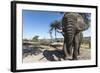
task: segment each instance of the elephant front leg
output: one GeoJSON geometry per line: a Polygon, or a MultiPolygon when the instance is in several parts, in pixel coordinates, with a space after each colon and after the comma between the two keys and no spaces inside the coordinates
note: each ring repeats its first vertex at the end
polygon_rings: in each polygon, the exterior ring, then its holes
{"type": "Polygon", "coordinates": [[[64,60],[68,60],[68,54],[67,49],[66,42],[64,42],[63,47],[65,57],[64,60]]]}
{"type": "Polygon", "coordinates": [[[79,42],[78,35],[76,35],[74,39],[74,45],[73,56],[73,60],[77,60],[78,58],[77,59],[78,54],[79,42]]]}

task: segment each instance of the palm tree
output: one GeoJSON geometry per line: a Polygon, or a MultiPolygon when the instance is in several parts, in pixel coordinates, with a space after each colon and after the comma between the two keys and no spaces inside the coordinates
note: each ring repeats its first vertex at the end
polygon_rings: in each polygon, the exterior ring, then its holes
{"type": "MultiPolygon", "coordinates": [[[[57,20],[56,20],[50,24],[50,32],[49,30],[50,34],[51,35],[52,35],[52,32],[54,29],[55,33],[55,41],[57,38],[57,33],[56,33],[59,28],[60,30],[60,26],[61,22],[57,20]]],[[[52,37],[53,36],[51,36],[51,37],[52,37]]]]}
{"type": "Polygon", "coordinates": [[[51,44],[53,42],[52,38],[53,40],[52,35],[52,31],[51,30],[49,31],[51,39],[51,44]]]}

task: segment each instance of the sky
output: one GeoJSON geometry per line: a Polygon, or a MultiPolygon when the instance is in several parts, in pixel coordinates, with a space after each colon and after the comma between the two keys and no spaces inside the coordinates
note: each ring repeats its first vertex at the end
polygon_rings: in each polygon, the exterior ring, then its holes
{"type": "MultiPolygon", "coordinates": [[[[23,26],[23,39],[31,39],[35,36],[37,36],[35,35],[39,36],[40,40],[41,39],[45,38],[50,39],[50,34],[49,33],[50,27],[50,23],[54,21],[55,20],[59,20],[63,17],[63,13],[50,11],[41,11],[27,10],[23,10],[22,13],[22,18],[23,22],[22,20],[23,24],[22,22],[23,26]]],[[[89,29],[84,32],[83,31],[83,36],[90,36],[91,28],[89,28],[89,29]]],[[[63,38],[63,36],[59,33],[57,33],[57,38],[63,38]]],[[[54,34],[54,30],[53,33],[53,39],[55,37],[54,34]]]]}

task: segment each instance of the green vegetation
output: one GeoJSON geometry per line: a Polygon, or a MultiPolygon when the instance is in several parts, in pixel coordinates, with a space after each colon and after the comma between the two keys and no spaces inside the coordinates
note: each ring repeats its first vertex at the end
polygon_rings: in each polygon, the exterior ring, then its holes
{"type": "Polygon", "coordinates": [[[25,39],[22,40],[24,41],[29,41],[29,40],[25,38],[25,39]]]}
{"type": "Polygon", "coordinates": [[[50,45],[50,41],[52,40],[46,39],[39,39],[39,43],[42,45],[50,46],[48,45],[50,45]]]}
{"type": "Polygon", "coordinates": [[[81,45],[81,48],[86,48],[87,49],[91,48],[91,37],[83,37],[81,45]]]}
{"type": "Polygon", "coordinates": [[[38,42],[40,40],[38,38],[40,37],[36,35],[36,37],[35,35],[32,39],[33,42],[38,42]]]}

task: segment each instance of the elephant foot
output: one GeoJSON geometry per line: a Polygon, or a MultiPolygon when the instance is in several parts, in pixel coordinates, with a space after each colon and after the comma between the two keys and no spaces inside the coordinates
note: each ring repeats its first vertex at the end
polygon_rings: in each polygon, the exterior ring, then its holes
{"type": "Polygon", "coordinates": [[[77,54],[80,55],[80,52],[77,54]]]}
{"type": "Polygon", "coordinates": [[[78,58],[74,58],[71,60],[78,60],[78,58]]]}
{"type": "Polygon", "coordinates": [[[64,60],[71,60],[72,57],[70,56],[67,57],[66,56],[64,60]]]}
{"type": "Polygon", "coordinates": [[[64,60],[69,60],[68,57],[65,57],[64,60]]]}

